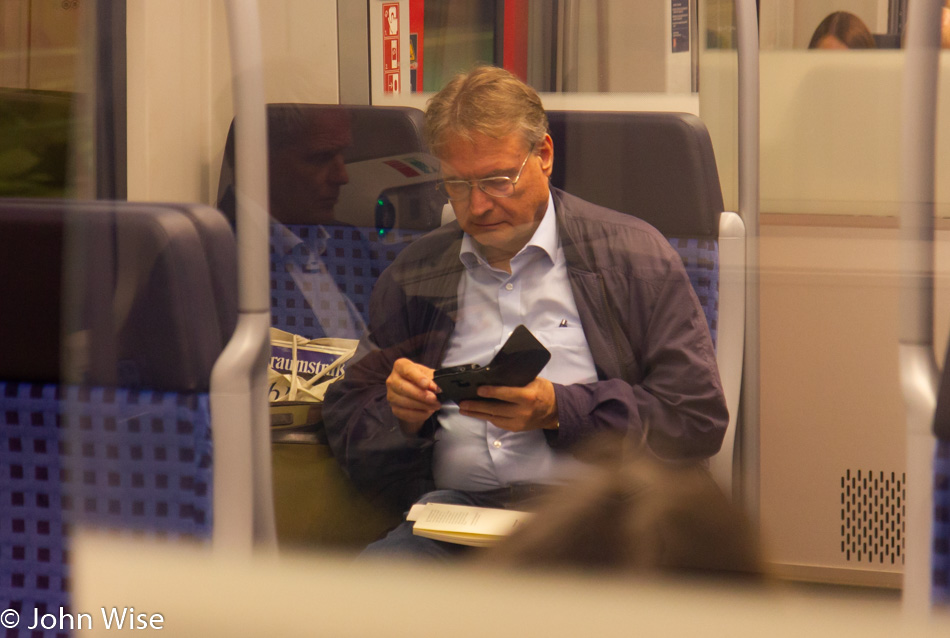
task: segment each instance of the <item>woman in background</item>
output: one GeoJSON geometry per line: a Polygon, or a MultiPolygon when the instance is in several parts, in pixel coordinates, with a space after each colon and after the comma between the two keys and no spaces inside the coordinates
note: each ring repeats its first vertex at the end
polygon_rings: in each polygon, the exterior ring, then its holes
{"type": "Polygon", "coordinates": [[[849,12],[837,11],[829,15],[819,24],[814,33],[809,44],[809,49],[871,49],[876,48],[874,38],[865,24],[859,17],[849,12]]]}

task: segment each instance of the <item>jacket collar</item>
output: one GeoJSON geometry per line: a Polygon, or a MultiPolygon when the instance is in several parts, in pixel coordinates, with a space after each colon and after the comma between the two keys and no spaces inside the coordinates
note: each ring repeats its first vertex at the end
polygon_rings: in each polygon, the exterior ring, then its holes
{"type": "Polygon", "coordinates": [[[574,197],[557,188],[551,187],[551,191],[554,202],[558,227],[558,237],[565,254],[565,258],[570,268],[576,269],[591,274],[596,274],[592,257],[588,254],[591,242],[584,237],[579,236],[580,229],[578,225],[572,222],[575,217],[575,212],[573,206],[574,197]]]}

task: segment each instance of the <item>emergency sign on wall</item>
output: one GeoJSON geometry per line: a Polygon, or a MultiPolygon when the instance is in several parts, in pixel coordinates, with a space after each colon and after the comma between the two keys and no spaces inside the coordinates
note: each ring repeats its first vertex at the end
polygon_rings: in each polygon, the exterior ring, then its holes
{"type": "Polygon", "coordinates": [[[382,49],[383,63],[383,92],[391,94],[400,92],[400,26],[399,3],[382,3],[382,15],[383,45],[382,49]]]}

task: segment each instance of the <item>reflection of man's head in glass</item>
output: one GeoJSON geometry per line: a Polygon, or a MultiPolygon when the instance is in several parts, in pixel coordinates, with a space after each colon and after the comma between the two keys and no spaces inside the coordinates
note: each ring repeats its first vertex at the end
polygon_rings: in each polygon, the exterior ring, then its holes
{"type": "Polygon", "coordinates": [[[294,108],[290,104],[284,108],[269,110],[268,117],[270,192],[271,217],[284,224],[335,224],[333,210],[339,197],[340,188],[349,181],[343,158],[343,149],[351,143],[350,117],[346,109],[328,108],[294,108]]]}

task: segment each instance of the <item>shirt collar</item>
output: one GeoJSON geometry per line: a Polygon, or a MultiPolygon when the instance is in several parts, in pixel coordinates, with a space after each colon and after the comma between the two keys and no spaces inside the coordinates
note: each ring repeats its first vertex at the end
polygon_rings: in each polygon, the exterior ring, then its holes
{"type": "MultiPolygon", "coordinates": [[[[279,254],[284,255],[291,254],[297,247],[307,243],[302,239],[287,225],[277,222],[272,222],[270,232],[270,242],[273,249],[277,250],[279,254]]],[[[310,234],[314,236],[316,240],[313,247],[307,246],[308,250],[315,250],[317,254],[323,254],[326,250],[327,241],[330,237],[329,232],[321,225],[313,225],[310,234]]]]}
{"type": "MultiPolygon", "coordinates": [[[[553,264],[556,258],[558,243],[557,226],[555,216],[553,198],[549,190],[547,205],[541,221],[530,239],[522,249],[513,257],[512,261],[516,260],[518,256],[529,251],[540,251],[548,256],[553,264]]],[[[459,258],[464,267],[470,270],[480,265],[489,265],[480,253],[474,240],[468,233],[464,233],[462,240],[459,258]]]]}

